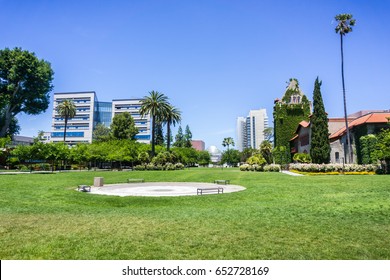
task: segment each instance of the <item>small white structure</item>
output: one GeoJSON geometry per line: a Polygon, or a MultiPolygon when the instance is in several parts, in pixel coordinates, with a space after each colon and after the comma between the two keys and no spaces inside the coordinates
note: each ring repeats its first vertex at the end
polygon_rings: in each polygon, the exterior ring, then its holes
{"type": "Polygon", "coordinates": [[[221,161],[222,155],[221,151],[215,146],[211,146],[206,150],[209,152],[212,165],[213,164],[217,164],[221,161]]]}

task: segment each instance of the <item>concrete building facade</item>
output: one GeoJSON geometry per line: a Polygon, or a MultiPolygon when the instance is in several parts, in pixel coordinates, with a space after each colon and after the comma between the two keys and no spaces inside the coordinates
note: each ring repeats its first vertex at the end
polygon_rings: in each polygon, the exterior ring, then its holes
{"type": "Polygon", "coordinates": [[[266,109],[261,109],[257,110],[250,110],[249,114],[246,118],[244,117],[238,117],[236,125],[236,147],[240,152],[246,148],[250,148],[259,149],[261,142],[265,140],[264,130],[268,127],[268,118],[267,114],[266,109]]]}
{"type": "Polygon", "coordinates": [[[136,137],[137,141],[145,143],[150,143],[151,136],[150,125],[150,115],[142,117],[139,113],[141,105],[141,99],[115,99],[110,102],[104,102],[98,101],[97,94],[93,91],[89,92],[78,92],[54,93],[54,100],[52,116],[52,130],[49,135],[45,134],[45,140],[52,142],[63,142],[65,120],[57,113],[57,107],[65,100],[72,100],[76,108],[76,115],[68,120],[66,136],[66,141],[69,145],[73,145],[77,143],[91,143],[93,139],[93,132],[97,124],[102,124],[107,127],[109,127],[114,116],[123,112],[129,112],[134,119],[136,127],[140,130],[136,137]]]}

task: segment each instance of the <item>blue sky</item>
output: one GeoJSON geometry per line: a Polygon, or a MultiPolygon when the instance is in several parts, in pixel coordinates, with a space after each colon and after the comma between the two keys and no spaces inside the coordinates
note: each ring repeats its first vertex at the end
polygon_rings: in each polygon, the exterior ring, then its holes
{"type": "MultiPolygon", "coordinates": [[[[10,1],[0,0],[0,49],[21,47],[50,62],[55,73],[53,92],[96,91],[100,101],[123,98],[144,97],[152,90],[163,92],[182,112],[182,127],[189,125],[195,139],[205,140],[207,146],[214,145],[220,147],[224,137],[235,137],[235,125],[237,116],[246,116],[251,109],[266,108],[272,126],[273,99],[282,97],[289,78],[297,78],[303,91],[311,101],[315,80],[318,75],[323,82],[321,89],[326,109],[330,117],[343,116],[340,59],[340,39],[334,30],[335,26],[334,15],[341,13],[351,13],[357,21],[355,29],[345,37],[345,74],[349,114],[364,109],[390,109],[390,96],[388,86],[390,74],[390,23],[387,19],[390,9],[390,1],[328,0],[321,1],[272,0],[164,0],[92,1],[16,0],[10,1]]],[[[46,113],[36,116],[18,115],[22,136],[36,136],[38,130],[50,131],[52,103],[46,113]]]]}

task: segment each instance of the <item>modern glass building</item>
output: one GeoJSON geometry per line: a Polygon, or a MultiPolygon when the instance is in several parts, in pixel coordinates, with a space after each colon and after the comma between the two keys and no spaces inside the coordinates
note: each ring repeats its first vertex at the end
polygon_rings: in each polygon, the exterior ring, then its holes
{"type": "Polygon", "coordinates": [[[66,141],[69,145],[73,145],[77,143],[92,143],[93,131],[98,124],[102,124],[109,128],[114,116],[122,112],[130,112],[139,131],[135,138],[140,142],[150,143],[151,136],[150,129],[150,116],[141,117],[139,113],[141,106],[141,99],[130,99],[112,100],[112,102],[104,102],[98,101],[95,91],[89,92],[78,92],[54,93],[54,101],[52,117],[52,130],[48,139],[52,142],[63,142],[65,119],[58,114],[57,109],[58,105],[67,99],[73,101],[76,107],[76,115],[67,122],[66,141]]]}

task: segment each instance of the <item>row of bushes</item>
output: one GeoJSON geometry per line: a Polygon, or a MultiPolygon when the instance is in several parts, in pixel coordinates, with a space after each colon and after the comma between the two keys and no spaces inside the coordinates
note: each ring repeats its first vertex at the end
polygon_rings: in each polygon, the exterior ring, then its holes
{"type": "Polygon", "coordinates": [[[295,170],[301,172],[325,173],[334,172],[376,172],[378,168],[378,165],[372,164],[365,165],[351,164],[299,164],[293,163],[289,165],[289,169],[291,170],[295,170]]]}
{"type": "Polygon", "coordinates": [[[267,172],[280,172],[281,170],[281,166],[277,164],[264,165],[250,164],[244,164],[240,166],[240,171],[248,171],[267,172]]]}
{"type": "Polygon", "coordinates": [[[182,170],[184,169],[184,165],[181,163],[174,163],[176,164],[171,163],[167,163],[163,165],[159,164],[156,164],[158,165],[151,163],[143,165],[138,165],[134,167],[134,170],[138,171],[151,170],[182,170]]]}

